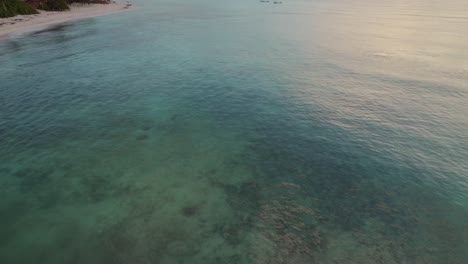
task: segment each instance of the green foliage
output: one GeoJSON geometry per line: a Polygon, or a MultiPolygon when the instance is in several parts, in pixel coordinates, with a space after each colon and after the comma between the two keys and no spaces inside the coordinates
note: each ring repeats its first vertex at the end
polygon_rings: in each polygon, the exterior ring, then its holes
{"type": "Polygon", "coordinates": [[[37,14],[38,12],[32,7],[28,4],[20,0],[0,0],[0,18],[9,17],[17,15],[37,14]]]}
{"type": "Polygon", "coordinates": [[[90,4],[95,3],[106,3],[109,1],[105,0],[67,0],[68,3],[86,3],[90,4]]]}
{"type": "Polygon", "coordinates": [[[61,11],[68,10],[70,9],[66,1],[64,0],[49,0],[47,1],[38,8],[48,11],[61,11]]]}
{"type": "Polygon", "coordinates": [[[94,1],[92,0],[67,0],[67,2],[71,4],[72,3],[91,3],[94,1]]]}

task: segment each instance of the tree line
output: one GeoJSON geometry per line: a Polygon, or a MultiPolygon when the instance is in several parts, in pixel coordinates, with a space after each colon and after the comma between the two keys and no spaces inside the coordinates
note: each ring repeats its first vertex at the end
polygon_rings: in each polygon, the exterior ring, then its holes
{"type": "Polygon", "coordinates": [[[0,0],[0,18],[10,17],[12,16],[21,15],[36,14],[39,12],[36,10],[57,11],[64,11],[69,10],[69,5],[74,2],[83,3],[100,3],[104,4],[109,3],[109,0],[0,0]]]}

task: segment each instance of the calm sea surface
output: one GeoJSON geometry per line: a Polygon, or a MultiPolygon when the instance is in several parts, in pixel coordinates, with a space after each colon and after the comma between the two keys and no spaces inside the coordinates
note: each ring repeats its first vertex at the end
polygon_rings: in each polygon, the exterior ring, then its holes
{"type": "Polygon", "coordinates": [[[11,264],[115,264],[207,264],[240,263],[265,264],[341,264],[424,263],[457,264],[468,263],[468,2],[464,0],[381,0],[283,0],[283,4],[264,3],[254,0],[134,0],[134,7],[128,12],[63,24],[43,31],[19,35],[0,41],[0,263],[11,264]]]}

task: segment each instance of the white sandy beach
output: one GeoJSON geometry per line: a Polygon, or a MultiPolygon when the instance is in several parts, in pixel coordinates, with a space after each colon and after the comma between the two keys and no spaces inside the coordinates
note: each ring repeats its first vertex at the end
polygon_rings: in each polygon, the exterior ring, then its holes
{"type": "Polygon", "coordinates": [[[14,17],[4,18],[0,18],[0,39],[8,36],[14,34],[28,32],[37,30],[56,24],[68,21],[104,15],[113,13],[125,10],[129,8],[130,4],[126,2],[113,2],[115,3],[103,4],[72,4],[69,11],[55,12],[37,10],[41,13],[33,15],[19,15],[14,17]]]}

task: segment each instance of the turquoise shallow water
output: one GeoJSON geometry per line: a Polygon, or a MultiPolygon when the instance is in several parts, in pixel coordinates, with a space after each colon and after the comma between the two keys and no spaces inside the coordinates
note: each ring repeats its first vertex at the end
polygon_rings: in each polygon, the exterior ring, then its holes
{"type": "Polygon", "coordinates": [[[468,263],[468,37],[468,5],[463,1],[391,1],[286,1],[281,5],[251,1],[144,1],[136,1],[132,11],[70,23],[0,41],[0,263],[383,263],[468,263]]]}

